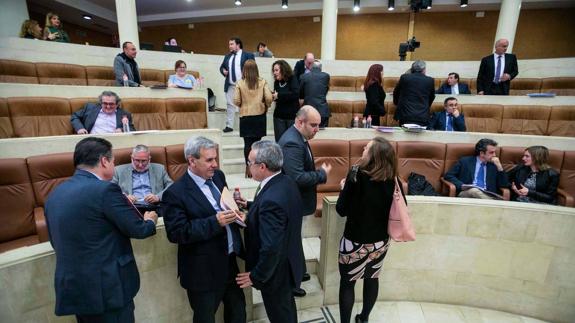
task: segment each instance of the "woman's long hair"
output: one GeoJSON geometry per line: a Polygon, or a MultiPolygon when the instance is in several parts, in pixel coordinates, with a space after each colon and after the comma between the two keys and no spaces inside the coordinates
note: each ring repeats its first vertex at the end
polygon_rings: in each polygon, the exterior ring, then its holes
{"type": "Polygon", "coordinates": [[[373,83],[382,84],[382,78],[383,66],[380,64],[372,64],[369,69],[363,85],[364,87],[364,91],[368,91],[367,90],[373,83]]]}
{"type": "Polygon", "coordinates": [[[393,180],[397,175],[397,161],[395,152],[393,147],[387,140],[382,137],[376,137],[372,139],[372,144],[367,153],[367,159],[360,159],[359,166],[360,170],[370,176],[372,180],[377,181],[393,180]]]}
{"type": "Polygon", "coordinates": [[[547,170],[551,168],[548,162],[549,153],[548,148],[547,148],[543,146],[531,146],[527,148],[524,150],[528,151],[531,156],[531,158],[533,165],[537,167],[538,170],[542,171],[547,170]]]}
{"type": "Polygon", "coordinates": [[[59,29],[61,29],[63,28],[63,24],[61,20],[60,21],[60,25],[57,27],[52,25],[51,21],[52,17],[56,16],[58,17],[60,16],[56,13],[49,12],[46,16],[46,20],[45,25],[46,29],[48,27],[55,27],[59,29]]]}
{"type": "Polygon", "coordinates": [[[256,89],[258,83],[259,77],[259,71],[256,63],[255,60],[250,59],[245,62],[242,73],[242,77],[245,81],[248,87],[248,89],[252,90],[256,89]]]}
{"type": "Polygon", "coordinates": [[[293,73],[291,66],[284,60],[276,60],[272,65],[272,75],[273,73],[273,69],[275,65],[279,65],[278,66],[280,70],[280,73],[284,82],[289,80],[292,77],[293,73]]]}

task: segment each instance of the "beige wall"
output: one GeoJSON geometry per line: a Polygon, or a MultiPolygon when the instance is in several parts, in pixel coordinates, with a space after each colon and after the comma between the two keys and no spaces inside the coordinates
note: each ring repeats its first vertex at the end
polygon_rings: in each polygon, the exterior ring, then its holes
{"type": "MultiPolygon", "coordinates": [[[[227,39],[236,35],[243,39],[246,50],[253,51],[259,41],[264,41],[277,57],[299,58],[308,50],[320,55],[321,33],[321,22],[314,23],[311,17],[294,17],[220,22],[194,23],[195,29],[188,29],[187,24],[143,28],[139,38],[141,42],[153,43],[156,49],[161,49],[165,39],[174,35],[186,51],[207,54],[224,54],[227,50],[227,39]]],[[[475,18],[475,12],[465,12],[427,12],[416,14],[414,28],[415,35],[422,43],[422,47],[415,52],[413,58],[429,60],[477,60],[491,52],[498,20],[498,11],[487,11],[484,18],[475,18]]],[[[337,49],[336,58],[346,60],[398,60],[398,45],[407,39],[409,13],[382,13],[380,14],[340,15],[338,21],[337,49]]],[[[514,51],[523,59],[566,57],[575,56],[575,34],[566,31],[575,30],[575,8],[540,10],[523,10],[520,15],[514,51]]]]}
{"type": "MultiPolygon", "coordinates": [[[[71,43],[81,44],[85,44],[87,42],[91,45],[111,47],[115,47],[113,44],[113,36],[109,34],[91,30],[74,24],[69,23],[62,19],[64,29],[68,34],[70,38],[71,43]]],[[[37,13],[30,12],[30,19],[36,20],[43,28],[45,25],[45,15],[41,15],[37,13]]]]}

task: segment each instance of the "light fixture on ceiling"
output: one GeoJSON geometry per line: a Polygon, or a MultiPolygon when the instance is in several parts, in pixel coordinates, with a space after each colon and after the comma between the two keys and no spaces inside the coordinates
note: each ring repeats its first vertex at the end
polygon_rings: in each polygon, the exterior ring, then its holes
{"type": "Polygon", "coordinates": [[[92,16],[85,14],[82,16],[83,19],[88,20],[92,20],[92,16]]]}
{"type": "Polygon", "coordinates": [[[360,0],[354,0],[354,4],[353,9],[354,12],[358,12],[360,9],[360,0]]]}
{"type": "Polygon", "coordinates": [[[288,0],[282,0],[282,9],[288,9],[288,0]]]}
{"type": "Polygon", "coordinates": [[[432,0],[429,0],[429,3],[426,9],[428,9],[428,10],[432,8],[432,0]]]}
{"type": "Polygon", "coordinates": [[[237,6],[241,6],[242,4],[241,0],[235,0],[234,4],[237,6]]]}
{"type": "Polygon", "coordinates": [[[461,0],[460,3],[460,7],[463,8],[467,7],[468,5],[468,0],[461,0]]]}
{"type": "Polygon", "coordinates": [[[395,8],[395,0],[388,0],[388,11],[393,11],[395,8]]]}

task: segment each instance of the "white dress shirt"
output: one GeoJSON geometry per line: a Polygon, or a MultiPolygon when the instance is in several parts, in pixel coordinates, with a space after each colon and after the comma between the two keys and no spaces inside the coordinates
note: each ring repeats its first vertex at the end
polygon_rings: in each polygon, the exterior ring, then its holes
{"type": "Polygon", "coordinates": [[[97,117],[94,125],[89,134],[98,134],[113,133],[115,132],[117,123],[116,118],[116,113],[110,114],[106,113],[101,109],[97,117]]]}
{"type": "Polygon", "coordinates": [[[241,62],[241,57],[243,52],[241,49],[236,52],[235,60],[235,64],[236,65],[232,66],[232,62],[234,61],[234,56],[233,54],[231,55],[228,63],[229,79],[229,84],[234,85],[238,81],[242,79],[241,62]],[[232,75],[231,73],[232,69],[235,69],[236,82],[232,81],[232,75]]]}
{"type": "Polygon", "coordinates": [[[505,54],[499,55],[495,53],[494,54],[494,78],[498,77],[496,78],[499,80],[504,73],[505,63],[505,54]],[[498,57],[501,56],[501,66],[500,75],[497,75],[497,67],[498,57]]]}

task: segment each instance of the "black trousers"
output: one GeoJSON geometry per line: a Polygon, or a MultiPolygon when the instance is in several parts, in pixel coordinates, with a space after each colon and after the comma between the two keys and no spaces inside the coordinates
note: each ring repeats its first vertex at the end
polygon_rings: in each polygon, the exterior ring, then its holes
{"type": "Polygon", "coordinates": [[[508,83],[503,82],[497,83],[495,83],[491,82],[489,88],[485,90],[484,94],[489,95],[509,95],[509,88],[508,83]]]}
{"type": "Polygon", "coordinates": [[[223,302],[224,308],[224,323],[246,323],[245,298],[243,292],[236,283],[235,279],[239,271],[235,255],[229,256],[229,274],[224,289],[219,290],[201,291],[193,291],[187,290],[188,299],[193,312],[193,323],[215,323],[215,314],[221,302],[223,302]]]}
{"type": "Polygon", "coordinates": [[[265,308],[268,318],[271,323],[297,323],[297,312],[296,305],[292,290],[295,287],[288,262],[286,258],[283,262],[278,265],[277,270],[272,279],[277,280],[274,285],[277,285],[273,288],[262,288],[261,293],[265,308]]]}
{"type": "Polygon", "coordinates": [[[251,148],[252,144],[256,142],[261,140],[262,137],[243,137],[244,141],[244,155],[246,164],[247,166],[248,157],[249,153],[251,150],[251,148]]]}
{"type": "Polygon", "coordinates": [[[294,124],[294,119],[283,119],[273,117],[274,131],[274,133],[275,141],[278,142],[285,131],[294,124]]]}
{"type": "Polygon", "coordinates": [[[135,308],[133,300],[121,308],[116,310],[112,310],[101,314],[93,315],[76,315],[77,322],[80,323],[135,323],[134,312],[135,308]]]}
{"type": "Polygon", "coordinates": [[[322,128],[328,127],[329,121],[329,117],[321,117],[321,121],[319,127],[322,128]]]}

